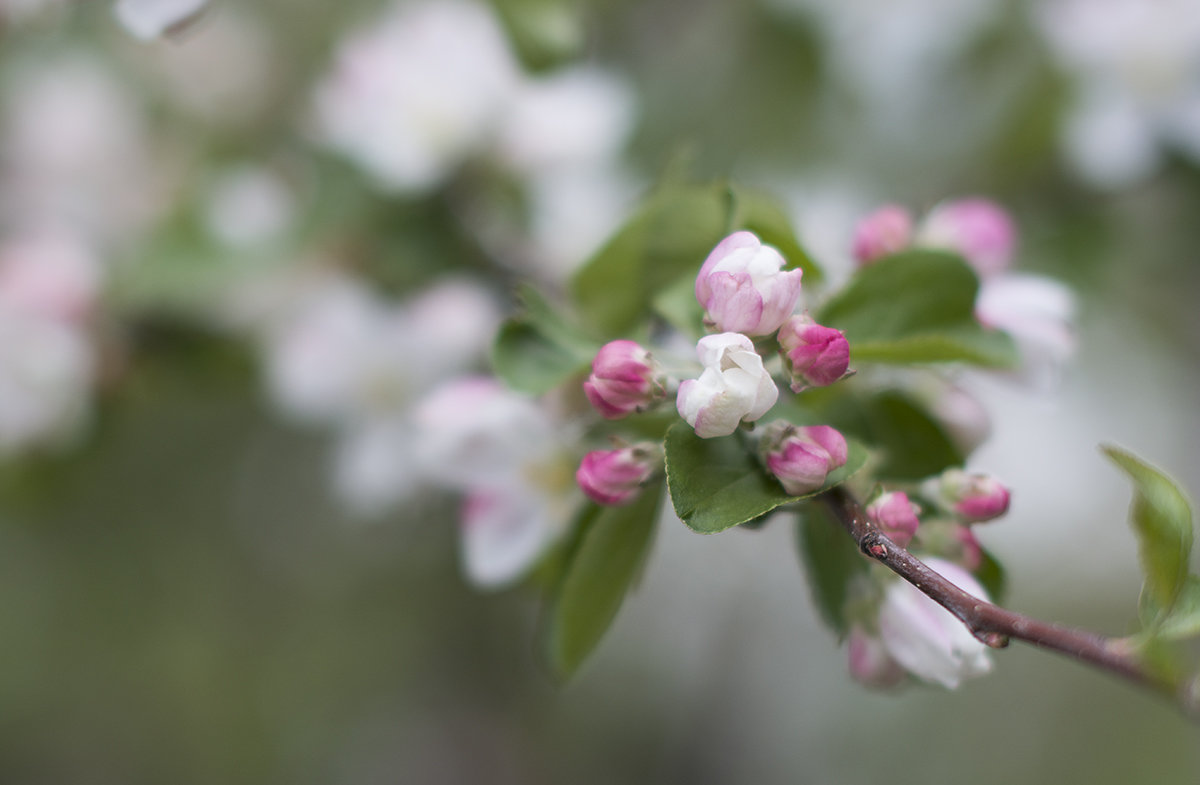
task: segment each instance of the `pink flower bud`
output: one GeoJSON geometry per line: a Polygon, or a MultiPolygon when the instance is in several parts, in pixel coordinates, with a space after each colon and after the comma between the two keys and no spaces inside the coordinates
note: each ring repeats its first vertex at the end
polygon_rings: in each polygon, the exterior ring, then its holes
{"type": "Polygon", "coordinates": [[[806,314],[789,317],[779,330],[778,339],[786,365],[791,376],[791,390],[799,392],[808,387],[819,387],[829,385],[845,376],[848,371],[850,348],[844,333],[836,329],[819,325],[806,314]]]}
{"type": "Polygon", "coordinates": [[[903,667],[891,657],[880,638],[870,634],[860,626],[856,625],[850,629],[848,644],[848,664],[851,677],[860,684],[869,687],[884,689],[896,686],[903,681],[906,673],[903,667]]]}
{"type": "Polygon", "coordinates": [[[701,338],[697,346],[698,357],[705,368],[699,379],[681,382],[677,397],[677,410],[701,438],[710,438],[732,434],[742,421],[755,421],[764,415],[778,399],[778,390],[749,338],[737,333],[722,333],[701,338]]]}
{"type": "Polygon", "coordinates": [[[1016,228],[1008,213],[998,205],[986,199],[971,198],[943,203],[934,208],[925,218],[918,233],[918,243],[922,246],[952,250],[962,255],[982,278],[1002,272],[1010,266],[1016,243],[1016,228]]]}
{"type": "Polygon", "coordinates": [[[983,552],[982,547],[970,527],[966,526],[956,526],[954,533],[959,549],[957,561],[967,569],[973,572],[979,569],[983,561],[983,552]]]}
{"type": "Polygon", "coordinates": [[[1007,512],[1010,501],[1010,491],[992,476],[985,474],[971,474],[958,469],[950,469],[943,473],[938,484],[938,492],[943,502],[949,507],[964,521],[970,523],[978,523],[988,521],[1002,516],[1007,512]]]}
{"type": "Polygon", "coordinates": [[[628,340],[615,340],[604,345],[593,360],[592,373],[583,386],[585,394],[594,407],[607,419],[618,419],[635,412],[643,411],[664,394],[663,386],[658,379],[659,369],[648,351],[635,342],[628,340]]]}
{"type": "Polygon", "coordinates": [[[861,219],[855,228],[853,246],[853,255],[860,264],[864,265],[883,257],[903,250],[911,245],[913,224],[911,214],[904,208],[896,205],[885,205],[861,219]]]}
{"type": "Polygon", "coordinates": [[[599,504],[613,506],[626,504],[634,499],[643,484],[661,461],[652,444],[642,443],[621,449],[593,451],[585,455],[576,474],[577,483],[588,497],[599,504]]]}
{"type": "Polygon", "coordinates": [[[919,510],[903,492],[889,492],[881,495],[866,508],[867,514],[883,532],[899,546],[906,547],[918,529],[919,523],[918,515],[919,510]]]}
{"type": "Polygon", "coordinates": [[[707,319],[720,331],[743,333],[747,335],[768,335],[774,332],[793,311],[800,296],[802,271],[798,269],[784,271],[785,261],[775,248],[765,245],[751,232],[741,231],[728,236],[717,245],[704,262],[696,281],[695,289],[696,297],[707,313],[707,319]]]}
{"type": "Polygon", "coordinates": [[[846,463],[848,452],[844,437],[831,426],[797,426],[778,420],[767,428],[760,444],[764,462],[771,473],[780,481],[786,492],[792,495],[802,495],[818,491],[824,484],[828,473],[846,463]]]}
{"type": "MultiPolygon", "coordinates": [[[[902,580],[895,580],[888,585],[879,614],[880,636],[889,655],[911,673],[927,681],[939,683],[948,688],[956,688],[963,679],[985,674],[992,669],[986,646],[975,638],[962,622],[911,584],[902,580]]],[[[959,566],[939,559],[929,558],[924,561],[932,569],[969,594],[986,601],[989,597],[977,580],[959,566]]]]}

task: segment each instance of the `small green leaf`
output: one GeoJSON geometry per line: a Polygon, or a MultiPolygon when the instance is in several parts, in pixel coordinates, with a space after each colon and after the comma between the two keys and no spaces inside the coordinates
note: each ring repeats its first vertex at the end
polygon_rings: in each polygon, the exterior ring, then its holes
{"type": "Polygon", "coordinates": [[[607,337],[618,337],[635,329],[650,312],[652,304],[662,291],[675,283],[689,271],[694,275],[710,252],[725,234],[729,221],[731,197],[725,185],[664,186],[577,272],[570,284],[571,294],[586,322],[607,337]]]}
{"type": "Polygon", "coordinates": [[[600,346],[599,342],[592,339],[558,313],[532,288],[524,287],[519,294],[525,312],[502,325],[493,344],[492,363],[496,374],[515,390],[536,395],[545,393],[572,377],[586,371],[600,346]]]}
{"type": "Polygon", "coordinates": [[[782,505],[797,501],[833,487],[848,479],[867,462],[866,449],[854,442],[848,442],[849,452],[846,465],[830,473],[823,488],[803,496],[792,496],[785,492],[777,480],[763,469],[753,451],[737,435],[703,440],[685,423],[679,422],[669,430],[665,442],[668,485],[676,513],[692,530],[706,534],[717,533],[754,519],[782,505]]]}
{"type": "Polygon", "coordinates": [[[1191,574],[1181,590],[1169,614],[1165,616],[1154,634],[1158,637],[1170,640],[1180,640],[1189,638],[1200,637],[1200,577],[1191,574]]]}
{"type": "Polygon", "coordinates": [[[551,611],[548,644],[550,661],[555,673],[564,679],[572,675],[599,643],[615,618],[626,595],[645,559],[651,544],[662,493],[662,482],[646,487],[630,505],[603,508],[593,515],[583,515],[586,528],[569,557],[569,561],[551,611]]]}
{"type": "Polygon", "coordinates": [[[1130,453],[1114,446],[1104,446],[1103,451],[1134,483],[1134,497],[1131,507],[1131,522],[1139,544],[1139,555],[1145,580],[1142,592],[1141,615],[1144,625],[1157,627],[1171,617],[1176,603],[1188,582],[1188,566],[1193,537],[1191,508],[1185,497],[1167,476],[1130,453]]]}
{"type": "Polygon", "coordinates": [[[887,257],[859,271],[847,286],[820,310],[818,322],[844,330],[851,345],[851,358],[857,362],[867,361],[897,363],[963,362],[987,366],[1009,366],[1016,362],[1016,349],[1010,338],[1002,332],[985,330],[973,316],[979,280],[971,269],[960,257],[937,251],[915,250],[887,257]]]}
{"type": "Polygon", "coordinates": [[[804,271],[803,280],[806,284],[819,283],[824,273],[799,242],[787,214],[775,197],[764,191],[738,186],[730,186],[734,199],[734,214],[731,228],[748,230],[756,234],[762,242],[775,247],[788,262],[787,269],[800,268],[804,271]]]}
{"type": "Polygon", "coordinates": [[[837,522],[823,504],[811,503],[806,505],[804,515],[797,521],[796,538],[799,552],[806,569],[805,574],[817,608],[823,620],[842,638],[847,634],[849,624],[846,613],[851,583],[856,577],[866,574],[870,564],[862,555],[853,539],[837,522]]]}
{"type": "Polygon", "coordinates": [[[942,427],[912,398],[896,390],[885,390],[876,394],[844,396],[831,401],[822,414],[846,436],[852,436],[882,453],[880,464],[874,469],[878,478],[883,480],[914,481],[939,473],[948,467],[962,465],[965,456],[942,427]]]}

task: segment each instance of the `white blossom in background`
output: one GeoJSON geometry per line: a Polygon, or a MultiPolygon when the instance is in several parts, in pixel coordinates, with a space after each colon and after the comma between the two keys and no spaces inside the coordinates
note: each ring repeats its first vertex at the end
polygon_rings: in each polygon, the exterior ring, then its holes
{"type": "Polygon", "coordinates": [[[1016,372],[1021,379],[1037,389],[1047,389],[1057,384],[1066,365],[1075,353],[1077,343],[1075,326],[1077,306],[1074,294],[1066,285],[1044,276],[1010,273],[983,279],[976,304],[976,316],[986,326],[1002,329],[1011,335],[1016,342],[1021,362],[1016,372]]]}
{"type": "Polygon", "coordinates": [[[480,285],[463,280],[448,280],[403,303],[387,302],[355,279],[332,277],[298,289],[287,302],[270,304],[265,308],[264,346],[267,381],[273,399],[287,415],[300,421],[334,428],[338,442],[333,473],[336,489],[352,510],[370,517],[387,511],[415,490],[417,479],[413,462],[412,405],[444,378],[467,370],[480,360],[500,319],[498,304],[480,285]]]}
{"type": "Polygon", "coordinates": [[[32,317],[57,321],[66,324],[81,325],[91,314],[99,294],[103,272],[100,262],[90,249],[70,235],[47,227],[15,235],[0,244],[0,310],[22,313],[32,317]]]}
{"type": "Polygon", "coordinates": [[[315,101],[317,132],[321,140],[356,163],[382,187],[391,191],[419,193],[439,185],[457,166],[491,142],[501,114],[517,82],[519,69],[500,25],[488,7],[466,0],[395,5],[384,17],[352,34],[338,49],[333,69],[318,86],[315,101]]]}
{"type": "Polygon", "coordinates": [[[1191,0],[1056,0],[1035,6],[1035,18],[1057,61],[1076,80],[1076,95],[1064,129],[1064,151],[1069,161],[1087,181],[1102,187],[1123,187],[1150,175],[1160,164],[1163,146],[1170,146],[1200,160],[1200,16],[1191,0]]]}
{"type": "Polygon", "coordinates": [[[219,174],[211,186],[205,209],[205,219],[209,231],[224,244],[236,249],[263,245],[279,239],[292,224],[296,208],[295,195],[285,181],[267,168],[249,165],[245,165],[219,174]]]}
{"type": "Polygon", "coordinates": [[[550,405],[506,389],[498,380],[488,377],[465,377],[448,382],[432,392],[416,406],[414,418],[417,429],[416,450],[424,476],[441,485],[465,493],[461,525],[461,555],[467,578],[480,587],[502,587],[520,578],[560,536],[579,497],[574,480],[575,465],[568,450],[572,433],[559,422],[550,405]]]}
{"type": "Polygon", "coordinates": [[[186,22],[201,12],[209,0],[117,0],[114,9],[115,16],[125,28],[136,37],[147,40],[159,37],[171,31],[171,29],[186,22]]]}
{"type": "Polygon", "coordinates": [[[152,164],[143,113],[131,94],[98,62],[70,55],[32,64],[19,64],[4,74],[7,89],[0,120],[0,209],[9,225],[50,224],[69,227],[89,242],[108,243],[138,234],[165,208],[163,172],[152,164]]]}

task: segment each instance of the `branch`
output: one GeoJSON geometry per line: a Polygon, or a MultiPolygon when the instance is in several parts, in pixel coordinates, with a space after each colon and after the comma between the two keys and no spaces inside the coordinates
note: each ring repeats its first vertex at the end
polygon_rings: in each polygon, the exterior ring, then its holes
{"type": "Polygon", "coordinates": [[[1170,697],[1192,718],[1200,721],[1200,708],[1174,682],[1146,667],[1137,657],[1133,646],[1128,639],[1107,637],[1093,632],[1036,620],[979,599],[959,588],[894,542],[869,519],[859,502],[841,486],[820,495],[835,517],[854,539],[864,554],[888,567],[962,621],[977,639],[992,648],[1005,648],[1012,638],[1073,658],[1170,697]]]}

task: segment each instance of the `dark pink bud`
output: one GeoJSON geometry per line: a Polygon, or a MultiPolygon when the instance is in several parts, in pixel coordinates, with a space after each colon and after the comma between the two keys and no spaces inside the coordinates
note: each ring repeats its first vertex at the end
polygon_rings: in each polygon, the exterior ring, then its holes
{"type": "Polygon", "coordinates": [[[808,426],[802,427],[779,421],[766,428],[761,444],[763,459],[769,471],[780,481],[786,492],[792,495],[802,495],[818,491],[824,484],[829,472],[846,464],[848,451],[844,437],[831,426],[808,426]]]}
{"type": "Polygon", "coordinates": [[[599,504],[611,506],[623,505],[633,500],[640,490],[641,485],[650,477],[657,465],[661,464],[661,457],[650,443],[644,443],[620,449],[592,451],[585,455],[576,474],[577,483],[588,497],[599,504]]]}
{"type": "Polygon", "coordinates": [[[903,492],[888,492],[879,496],[866,509],[867,514],[884,533],[898,545],[906,547],[919,527],[918,509],[903,492]]]}
{"type": "Polygon", "coordinates": [[[619,419],[632,413],[645,410],[664,395],[663,385],[658,377],[659,371],[649,352],[634,341],[626,340],[615,340],[604,345],[597,354],[592,365],[592,373],[583,386],[587,398],[606,419],[619,419]]]}
{"type": "Polygon", "coordinates": [[[971,474],[958,469],[949,469],[941,476],[938,488],[942,500],[949,507],[966,523],[976,523],[989,521],[1002,516],[1008,511],[1010,500],[1010,491],[992,476],[985,474],[971,474]]]}
{"type": "Polygon", "coordinates": [[[845,335],[839,330],[818,324],[805,314],[791,317],[783,324],[777,336],[785,362],[791,377],[791,389],[797,393],[808,387],[826,386],[844,377],[848,371],[850,348],[845,335]]]}
{"type": "Polygon", "coordinates": [[[911,215],[905,208],[895,205],[885,205],[861,219],[855,228],[853,246],[853,256],[863,266],[880,258],[903,250],[910,246],[912,239],[913,221],[911,215]]]}

